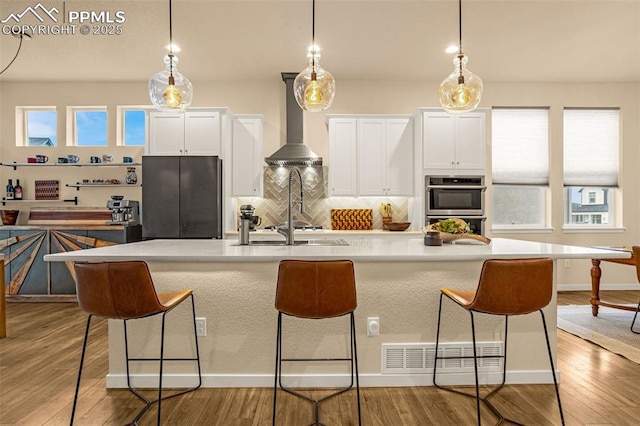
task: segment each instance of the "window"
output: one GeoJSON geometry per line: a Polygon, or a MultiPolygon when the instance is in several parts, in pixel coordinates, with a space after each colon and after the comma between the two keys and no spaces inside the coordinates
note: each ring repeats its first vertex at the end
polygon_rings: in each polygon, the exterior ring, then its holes
{"type": "Polygon", "coordinates": [[[67,107],[67,133],[73,138],[66,144],[73,146],[107,146],[107,112],[106,107],[67,107]]]}
{"type": "Polygon", "coordinates": [[[145,146],[147,139],[147,118],[151,107],[117,106],[117,112],[118,116],[117,129],[118,134],[117,141],[117,146],[145,146]]]}
{"type": "Polygon", "coordinates": [[[52,147],[57,145],[57,113],[55,107],[16,107],[16,146],[52,147]]]}
{"type": "Polygon", "coordinates": [[[525,227],[530,228],[546,226],[546,205],[549,169],[548,137],[548,108],[493,108],[492,113],[492,142],[493,224],[494,228],[502,228],[525,227]]]}
{"type": "Polygon", "coordinates": [[[581,109],[565,108],[564,113],[564,166],[565,210],[564,225],[599,226],[615,226],[614,205],[613,200],[617,193],[619,162],[619,109],[581,109]]]}

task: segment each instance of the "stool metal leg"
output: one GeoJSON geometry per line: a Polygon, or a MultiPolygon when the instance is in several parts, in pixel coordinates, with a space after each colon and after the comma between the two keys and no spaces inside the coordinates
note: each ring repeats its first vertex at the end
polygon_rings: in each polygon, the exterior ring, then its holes
{"type": "Polygon", "coordinates": [[[640,310],[640,303],[639,303],[636,309],[636,311],[632,322],[630,328],[632,332],[636,334],[640,334],[640,331],[638,331],[634,330],[634,325],[636,321],[636,319],[640,310]]]}
{"type": "Polygon", "coordinates": [[[276,347],[275,367],[274,378],[273,404],[272,425],[275,426],[276,420],[277,393],[277,388],[278,382],[280,378],[280,374],[279,367],[280,369],[281,347],[281,336],[282,314],[281,312],[278,312],[277,326],[276,347]]]}
{"type": "Polygon", "coordinates": [[[352,357],[352,366],[351,370],[352,376],[352,381],[353,383],[354,363],[355,361],[355,373],[356,387],[357,397],[358,419],[358,424],[361,426],[361,412],[360,393],[359,380],[358,361],[357,356],[356,333],[354,313],[352,312],[350,316],[351,318],[351,323],[352,357]]]}
{"type": "Polygon", "coordinates": [[[276,425],[277,389],[279,385],[282,390],[288,393],[308,401],[313,404],[314,420],[310,425],[326,426],[319,419],[319,408],[321,403],[329,399],[339,395],[354,387],[354,375],[356,385],[358,412],[358,424],[361,425],[361,414],[357,351],[355,321],[353,312],[350,313],[350,358],[310,358],[306,359],[292,358],[282,359],[282,313],[278,312],[277,332],[276,343],[276,356],[274,380],[273,413],[272,411],[272,425],[276,425]],[[350,361],[350,371],[351,379],[349,385],[331,394],[317,400],[282,385],[282,361],[288,362],[313,361],[350,361]]]}
{"type": "Polygon", "coordinates": [[[124,320],[124,333],[126,361],[127,383],[128,389],[135,395],[145,403],[145,405],[132,421],[132,424],[137,425],[141,418],[153,404],[158,403],[158,408],[157,425],[161,424],[161,401],[172,398],[194,391],[200,388],[202,383],[201,368],[199,350],[199,346],[197,338],[197,330],[195,310],[195,303],[193,293],[191,296],[193,331],[196,354],[196,358],[164,358],[165,322],[166,315],[170,310],[162,313],[160,356],[159,358],[131,358],[129,355],[127,325],[127,320],[124,320]],[[162,397],[163,366],[165,361],[194,361],[197,363],[198,377],[198,383],[195,387],[186,389],[167,396],[162,397]],[[159,372],[158,398],[153,400],[149,399],[139,392],[137,388],[133,387],[130,380],[130,361],[156,361],[160,363],[159,372]]]}
{"type": "Polygon", "coordinates": [[[86,350],[92,315],[88,315],[85,332],[82,350],[79,368],[76,387],[74,397],[71,416],[70,421],[70,425],[72,426],[74,421],[76,408],[77,408],[77,403],[79,392],[81,377],[86,350]]]}
{"type": "Polygon", "coordinates": [[[470,316],[472,333],[473,355],[474,366],[475,384],[475,388],[476,396],[475,394],[477,413],[477,420],[478,426],[482,425],[481,424],[481,414],[480,401],[481,401],[479,389],[479,384],[478,367],[477,363],[478,361],[476,345],[475,322],[474,320],[473,311],[469,310],[470,316]]]}
{"type": "Polygon", "coordinates": [[[549,358],[552,375],[558,404],[561,420],[562,425],[565,425],[565,423],[558,385],[553,361],[553,357],[551,349],[547,327],[544,313],[541,308],[540,312],[545,335],[549,358]]]}

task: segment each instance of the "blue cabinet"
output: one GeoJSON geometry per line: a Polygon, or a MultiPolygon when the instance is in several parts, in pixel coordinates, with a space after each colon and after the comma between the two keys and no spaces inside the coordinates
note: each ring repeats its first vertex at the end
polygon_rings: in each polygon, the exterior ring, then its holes
{"type": "Polygon", "coordinates": [[[49,296],[55,296],[60,299],[71,298],[75,293],[75,288],[73,264],[65,262],[47,262],[43,260],[44,255],[51,253],[57,253],[118,244],[140,240],[140,226],[121,229],[96,229],[48,228],[32,228],[6,227],[0,228],[0,252],[5,256],[5,292],[9,298],[13,297],[18,298],[22,297],[36,300],[41,296],[45,299],[49,296]]]}

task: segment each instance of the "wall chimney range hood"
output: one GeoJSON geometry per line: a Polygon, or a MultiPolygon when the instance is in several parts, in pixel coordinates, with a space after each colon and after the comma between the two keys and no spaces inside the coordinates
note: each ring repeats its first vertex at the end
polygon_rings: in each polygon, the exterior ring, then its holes
{"type": "Polygon", "coordinates": [[[298,105],[295,99],[293,87],[293,82],[298,73],[280,73],[286,86],[286,143],[270,156],[264,159],[269,166],[322,166],[322,158],[316,154],[303,143],[303,111],[298,105]]]}

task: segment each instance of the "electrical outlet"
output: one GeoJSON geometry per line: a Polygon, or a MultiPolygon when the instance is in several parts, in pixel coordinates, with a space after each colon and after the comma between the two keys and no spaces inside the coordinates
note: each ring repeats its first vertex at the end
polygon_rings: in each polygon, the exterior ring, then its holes
{"type": "Polygon", "coordinates": [[[380,332],[380,321],[379,317],[368,317],[367,320],[367,335],[368,337],[372,337],[379,336],[380,332]]]}
{"type": "Polygon", "coordinates": [[[196,318],[196,335],[199,336],[206,336],[207,334],[207,327],[206,318],[204,317],[198,317],[200,318],[196,318]]]}

